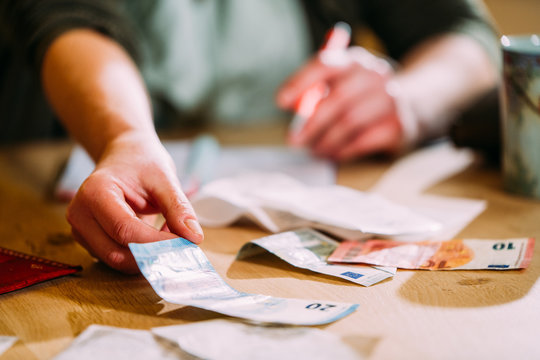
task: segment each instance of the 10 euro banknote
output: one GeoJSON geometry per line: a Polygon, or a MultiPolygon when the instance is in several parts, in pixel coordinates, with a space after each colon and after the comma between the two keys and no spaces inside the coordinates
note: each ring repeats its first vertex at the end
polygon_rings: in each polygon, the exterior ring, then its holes
{"type": "Polygon", "coordinates": [[[417,242],[413,243],[387,240],[370,240],[362,242],[348,241],[343,242],[328,259],[332,262],[345,263],[362,263],[396,267],[406,269],[449,270],[482,269],[503,270],[525,268],[529,265],[533,254],[534,244],[534,238],[514,238],[501,240],[475,239],[458,239],[436,242],[417,242]]]}

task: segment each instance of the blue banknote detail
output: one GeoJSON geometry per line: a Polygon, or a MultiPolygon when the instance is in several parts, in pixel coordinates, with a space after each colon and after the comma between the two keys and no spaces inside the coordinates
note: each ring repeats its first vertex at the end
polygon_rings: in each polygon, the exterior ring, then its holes
{"type": "Polygon", "coordinates": [[[279,298],[265,295],[251,294],[238,291],[229,286],[218,274],[198,246],[183,238],[177,238],[158,242],[143,244],[130,243],[129,246],[142,273],[159,296],[168,302],[198,307],[228,315],[249,319],[254,321],[302,325],[318,325],[335,321],[353,312],[358,306],[357,304],[341,303],[311,300],[279,298]]]}
{"type": "Polygon", "coordinates": [[[355,279],[357,279],[365,275],[353,272],[349,272],[349,271],[341,274],[341,275],[349,277],[355,279]]]}

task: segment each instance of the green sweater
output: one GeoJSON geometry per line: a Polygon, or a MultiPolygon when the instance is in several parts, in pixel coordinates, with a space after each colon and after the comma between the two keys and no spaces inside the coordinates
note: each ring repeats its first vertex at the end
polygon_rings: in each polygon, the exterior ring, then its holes
{"type": "Polygon", "coordinates": [[[0,142],[49,137],[63,132],[42,94],[39,75],[43,55],[53,40],[63,32],[76,27],[92,28],[118,41],[137,61],[153,100],[158,125],[188,119],[195,121],[211,121],[247,125],[279,118],[281,114],[274,105],[273,98],[277,86],[306,60],[319,46],[327,29],[339,20],[348,22],[353,28],[368,27],[379,37],[389,56],[399,61],[409,50],[429,37],[446,32],[461,32],[478,40],[495,61],[499,59],[496,35],[480,5],[472,0],[257,0],[161,0],[157,1],[101,0],[3,0],[0,5],[0,124],[0,142]]]}

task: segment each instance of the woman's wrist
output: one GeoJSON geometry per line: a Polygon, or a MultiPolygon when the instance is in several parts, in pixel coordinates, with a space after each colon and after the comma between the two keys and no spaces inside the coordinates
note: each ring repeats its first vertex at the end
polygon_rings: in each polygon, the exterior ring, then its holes
{"type": "Polygon", "coordinates": [[[125,131],[117,135],[105,144],[102,152],[96,161],[98,165],[112,158],[114,159],[126,155],[135,163],[137,162],[141,163],[158,160],[174,168],[174,163],[160,141],[154,130],[149,131],[138,129],[125,131]]]}

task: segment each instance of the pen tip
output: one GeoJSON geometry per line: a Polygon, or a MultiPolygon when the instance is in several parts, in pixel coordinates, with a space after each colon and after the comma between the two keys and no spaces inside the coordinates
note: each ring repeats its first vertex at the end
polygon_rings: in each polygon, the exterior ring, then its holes
{"type": "Polygon", "coordinates": [[[350,25],[348,23],[341,21],[340,21],[336,23],[334,27],[337,29],[341,29],[345,31],[350,34],[351,34],[352,30],[350,25]]]}

